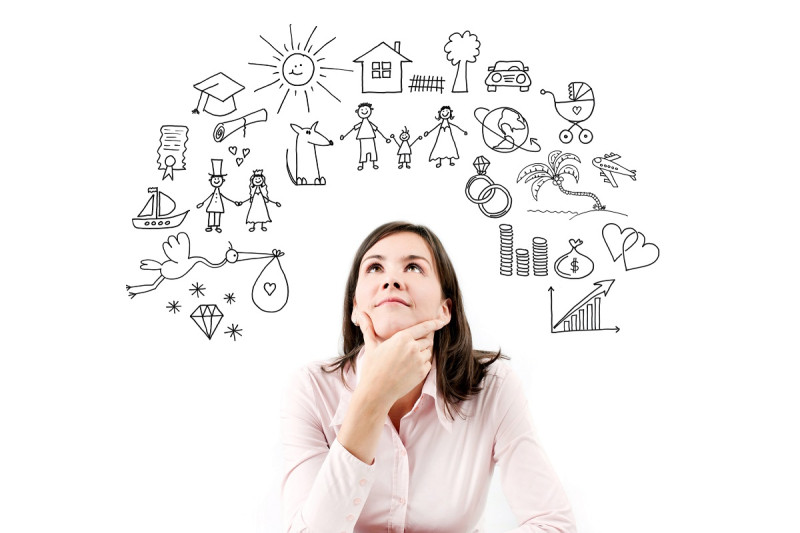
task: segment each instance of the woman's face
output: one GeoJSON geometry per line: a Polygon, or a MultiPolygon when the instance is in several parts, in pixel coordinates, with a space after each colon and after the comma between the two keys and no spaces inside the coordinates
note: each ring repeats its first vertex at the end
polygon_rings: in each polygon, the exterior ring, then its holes
{"type": "Polygon", "coordinates": [[[367,251],[361,261],[354,299],[353,317],[357,322],[359,313],[365,313],[370,317],[376,334],[380,339],[387,339],[397,332],[424,321],[437,318],[450,320],[450,299],[443,299],[441,286],[434,264],[432,253],[425,240],[415,233],[401,232],[384,237],[367,251]]]}

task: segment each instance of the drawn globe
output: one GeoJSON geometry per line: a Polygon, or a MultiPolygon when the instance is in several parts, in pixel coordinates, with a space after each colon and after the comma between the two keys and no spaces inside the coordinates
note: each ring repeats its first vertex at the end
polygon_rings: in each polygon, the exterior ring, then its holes
{"type": "Polygon", "coordinates": [[[528,139],[529,129],[526,119],[517,111],[508,107],[500,107],[490,111],[483,108],[475,109],[475,117],[481,123],[484,142],[490,148],[501,153],[508,153],[525,146],[528,139]]]}

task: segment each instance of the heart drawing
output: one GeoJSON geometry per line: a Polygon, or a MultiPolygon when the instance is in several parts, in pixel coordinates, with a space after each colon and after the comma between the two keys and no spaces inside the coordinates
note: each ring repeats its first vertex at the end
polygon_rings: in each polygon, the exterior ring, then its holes
{"type": "Polygon", "coordinates": [[[644,235],[633,228],[621,229],[618,225],[611,223],[603,227],[602,235],[614,262],[622,256],[626,271],[645,267],[654,264],[660,256],[660,250],[657,245],[647,242],[644,235]]]}
{"type": "Polygon", "coordinates": [[[235,146],[231,146],[228,148],[229,152],[233,155],[236,155],[237,151],[237,147],[235,146]]]}
{"type": "Polygon", "coordinates": [[[244,160],[243,158],[236,158],[236,160],[237,166],[241,166],[244,160]]]}
{"type": "Polygon", "coordinates": [[[582,108],[581,106],[573,106],[572,110],[573,112],[576,116],[581,112],[582,108]]]}
{"type": "Polygon", "coordinates": [[[268,282],[264,284],[264,289],[266,293],[270,296],[275,292],[277,286],[273,283],[268,282]]]}

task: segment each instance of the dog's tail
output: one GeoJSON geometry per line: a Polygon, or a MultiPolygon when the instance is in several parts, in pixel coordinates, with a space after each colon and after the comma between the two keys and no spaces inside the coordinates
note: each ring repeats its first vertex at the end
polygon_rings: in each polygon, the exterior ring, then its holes
{"type": "Polygon", "coordinates": [[[294,185],[298,185],[295,178],[292,174],[288,158],[288,147],[286,150],[286,168],[288,173],[291,180],[294,185]]]}

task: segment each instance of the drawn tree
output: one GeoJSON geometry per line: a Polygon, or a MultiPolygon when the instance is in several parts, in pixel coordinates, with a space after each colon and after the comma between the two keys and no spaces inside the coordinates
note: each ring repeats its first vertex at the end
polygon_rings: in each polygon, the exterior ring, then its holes
{"type": "Polygon", "coordinates": [[[447,59],[455,66],[457,66],[457,72],[454,81],[452,91],[454,93],[459,93],[468,92],[467,79],[467,67],[468,63],[475,62],[479,54],[480,42],[477,37],[469,31],[461,33],[453,33],[445,45],[444,50],[447,54],[447,59]]]}
{"type": "Polygon", "coordinates": [[[595,202],[592,209],[599,210],[605,209],[596,195],[590,192],[580,192],[570,191],[563,188],[563,183],[565,176],[573,176],[577,184],[579,180],[579,172],[577,166],[566,162],[573,159],[580,164],[580,159],[576,155],[555,150],[548,155],[548,164],[540,163],[534,163],[523,168],[517,178],[517,183],[524,179],[525,183],[532,181],[531,190],[533,198],[538,201],[538,193],[543,184],[551,180],[564,195],[591,196],[595,202]]]}

